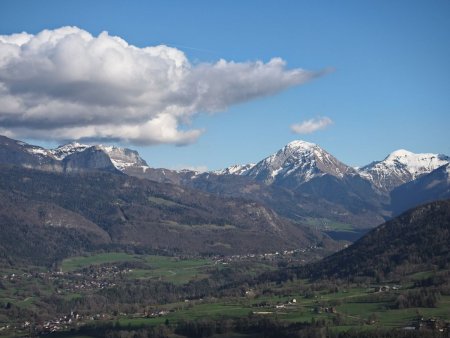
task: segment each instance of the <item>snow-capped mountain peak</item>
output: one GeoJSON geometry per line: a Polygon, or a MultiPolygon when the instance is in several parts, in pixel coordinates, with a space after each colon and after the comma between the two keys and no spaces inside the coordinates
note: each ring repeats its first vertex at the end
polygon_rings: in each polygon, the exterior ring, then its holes
{"type": "Polygon", "coordinates": [[[386,160],[395,160],[401,158],[405,158],[417,155],[412,152],[404,149],[398,149],[389,154],[385,159],[386,160]]]}
{"type": "Polygon", "coordinates": [[[385,160],[386,163],[393,164],[397,162],[402,164],[408,168],[408,170],[413,176],[415,178],[424,173],[428,173],[449,162],[449,157],[440,154],[426,153],[422,153],[416,154],[406,150],[401,149],[391,153],[385,160]]]}
{"type": "Polygon", "coordinates": [[[381,190],[385,191],[389,191],[400,185],[413,180],[438,168],[450,162],[450,157],[441,154],[425,153],[415,153],[402,149],[393,152],[387,156],[384,160],[374,162],[359,169],[359,174],[372,182],[372,184],[381,190]]]}
{"type": "Polygon", "coordinates": [[[315,148],[319,148],[316,144],[301,140],[294,140],[287,144],[284,148],[289,149],[302,150],[307,151],[311,150],[315,148]]]}
{"type": "Polygon", "coordinates": [[[288,178],[292,184],[301,184],[310,180],[315,177],[322,176],[328,174],[341,178],[346,174],[355,170],[340,162],[335,158],[316,144],[300,140],[296,140],[289,143],[274,154],[262,160],[243,173],[244,175],[255,178],[269,184],[275,181],[286,181],[288,178]]]}

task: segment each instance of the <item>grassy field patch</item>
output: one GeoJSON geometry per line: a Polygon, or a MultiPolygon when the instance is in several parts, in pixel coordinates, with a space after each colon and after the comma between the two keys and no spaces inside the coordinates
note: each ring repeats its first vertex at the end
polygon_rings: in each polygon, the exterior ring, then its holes
{"type": "Polygon", "coordinates": [[[103,253],[86,256],[80,256],[68,258],[63,261],[61,265],[62,271],[67,272],[76,270],[81,269],[87,267],[91,265],[97,265],[109,263],[114,263],[132,261],[140,261],[142,256],[138,256],[120,252],[113,252],[111,253],[103,253]]]}
{"type": "Polygon", "coordinates": [[[149,265],[150,269],[138,269],[134,270],[129,274],[129,278],[156,278],[174,283],[175,284],[182,284],[194,280],[205,278],[209,275],[204,272],[204,268],[212,265],[212,261],[205,259],[181,259],[172,257],[160,256],[155,256],[145,256],[144,261],[149,265]]]}
{"type": "Polygon", "coordinates": [[[205,267],[211,266],[213,263],[211,260],[198,258],[186,259],[164,256],[150,255],[133,255],[125,253],[102,253],[89,256],[81,256],[69,258],[63,261],[61,269],[65,272],[75,271],[93,265],[98,265],[110,263],[137,262],[145,263],[148,268],[144,267],[131,270],[126,276],[131,279],[157,279],[171,282],[177,284],[181,284],[186,283],[192,280],[202,279],[208,276],[205,272],[205,267]]]}

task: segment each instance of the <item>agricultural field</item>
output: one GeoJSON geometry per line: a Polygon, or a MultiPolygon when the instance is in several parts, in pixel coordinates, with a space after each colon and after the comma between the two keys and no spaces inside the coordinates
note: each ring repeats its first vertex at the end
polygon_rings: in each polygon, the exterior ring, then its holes
{"type": "Polygon", "coordinates": [[[139,263],[137,268],[130,268],[126,275],[130,279],[156,279],[169,282],[176,284],[183,284],[193,280],[203,279],[209,276],[204,270],[215,263],[210,259],[194,258],[187,259],[175,257],[151,255],[135,255],[124,253],[102,253],[93,255],[68,258],[61,263],[61,270],[64,272],[71,272],[94,266],[107,265],[111,265],[123,263],[139,263]]]}
{"type": "MultiPolygon", "coordinates": [[[[7,328],[0,331],[0,336],[8,336],[14,331],[26,333],[30,326],[19,319],[25,314],[47,312],[49,317],[57,306],[61,309],[52,322],[59,322],[57,331],[71,337],[89,336],[103,328],[138,330],[164,327],[172,333],[185,322],[214,323],[245,321],[271,320],[282,325],[294,325],[300,323],[325,326],[329,331],[342,332],[352,329],[373,330],[384,328],[399,328],[414,325],[418,318],[433,319],[444,322],[449,320],[450,306],[450,295],[440,295],[432,306],[411,306],[404,308],[395,307],[400,295],[421,291],[415,283],[434,277],[436,272],[429,270],[409,275],[402,284],[386,282],[387,291],[379,291],[380,285],[350,283],[337,285],[330,281],[313,282],[306,279],[293,279],[280,283],[274,282],[258,284],[249,281],[258,279],[260,274],[275,270],[278,263],[262,259],[227,261],[206,258],[142,255],[114,252],[74,257],[64,260],[61,264],[61,271],[47,271],[40,269],[11,269],[2,271],[0,300],[4,307],[0,323],[12,323],[16,329],[7,328]],[[69,322],[67,318],[75,306],[80,308],[80,315],[69,322]],[[16,313],[18,319],[14,322],[5,316],[11,313],[10,307],[16,313]],[[105,308],[97,304],[105,300],[113,304],[105,308]],[[112,310],[120,305],[120,310],[112,310]]],[[[252,337],[253,333],[231,332],[238,337],[252,337]]],[[[45,333],[45,327],[38,329],[45,333]]],[[[212,337],[222,337],[218,333],[212,337]]]]}
{"type": "Polygon", "coordinates": [[[355,285],[351,285],[347,288],[333,292],[325,290],[320,290],[311,295],[302,293],[283,292],[284,288],[291,291],[297,284],[300,289],[310,286],[307,281],[300,280],[278,287],[274,285],[272,290],[276,291],[276,295],[267,295],[253,294],[252,290],[243,296],[218,299],[199,299],[163,305],[158,308],[164,311],[165,315],[152,318],[133,318],[133,316],[124,316],[119,319],[114,319],[123,327],[138,328],[144,326],[155,326],[169,323],[173,325],[185,321],[196,321],[204,319],[213,320],[233,319],[244,318],[250,316],[258,316],[288,323],[304,322],[308,323],[322,321],[331,329],[337,332],[356,328],[366,330],[385,328],[399,328],[410,326],[420,317],[448,321],[450,310],[450,296],[442,296],[436,307],[413,307],[405,309],[397,309],[393,307],[395,299],[401,294],[402,290],[395,290],[384,292],[378,292],[372,287],[362,287],[355,285]]]}
{"type": "MultiPolygon", "coordinates": [[[[447,299],[436,309],[415,308],[400,310],[384,309],[385,303],[358,303],[353,301],[346,303],[347,299],[340,294],[338,297],[343,299],[343,305],[337,307],[336,313],[317,312],[316,300],[301,300],[296,304],[289,304],[289,300],[282,297],[276,298],[263,308],[255,306],[252,301],[248,302],[239,299],[221,300],[213,302],[209,300],[193,302],[188,304],[170,304],[162,308],[169,310],[168,315],[152,318],[140,318],[124,317],[115,319],[109,323],[105,322],[104,325],[114,325],[131,330],[137,330],[147,327],[156,327],[160,326],[175,327],[181,323],[192,321],[213,321],[236,320],[240,318],[259,317],[289,323],[296,323],[301,322],[308,323],[321,322],[326,323],[329,330],[336,332],[344,332],[350,330],[373,330],[391,328],[398,329],[411,325],[417,318],[419,312],[421,316],[448,319],[449,304],[447,299]]],[[[233,333],[232,337],[259,337],[258,335],[238,333],[233,333]]],[[[230,335],[214,335],[211,337],[231,337],[230,335]]]]}
{"type": "Polygon", "coordinates": [[[210,267],[215,263],[207,259],[181,259],[172,257],[158,256],[145,256],[144,261],[148,264],[149,268],[141,269],[135,269],[129,274],[129,278],[151,279],[155,278],[177,284],[184,284],[192,280],[197,280],[205,278],[209,276],[206,272],[206,268],[210,267]]]}

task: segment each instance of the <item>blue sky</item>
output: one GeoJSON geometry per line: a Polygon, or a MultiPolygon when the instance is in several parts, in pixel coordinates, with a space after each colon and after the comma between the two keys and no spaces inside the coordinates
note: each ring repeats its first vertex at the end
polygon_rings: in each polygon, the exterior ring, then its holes
{"type": "MultiPolygon", "coordinates": [[[[417,152],[433,152],[450,154],[450,1],[444,1],[138,1],[15,1],[0,2],[0,36],[24,32],[34,35],[45,29],[53,30],[63,26],[76,26],[96,36],[104,31],[140,48],[162,44],[181,50],[193,66],[225,60],[240,63],[261,61],[267,64],[274,56],[286,61],[286,71],[300,68],[311,71],[334,70],[301,85],[290,85],[253,99],[229,103],[218,112],[193,114],[186,125],[180,124],[179,130],[195,129],[204,131],[195,141],[182,147],[171,144],[153,145],[127,145],[138,150],[151,166],[172,168],[193,167],[222,168],[232,164],[258,161],[294,139],[303,139],[318,144],[349,165],[362,165],[384,157],[392,151],[401,148],[417,152]],[[291,125],[318,117],[327,117],[334,122],[325,128],[310,134],[299,135],[292,132],[291,125]]],[[[32,140],[40,144],[50,146],[58,143],[49,132],[48,140],[32,140]]]]}

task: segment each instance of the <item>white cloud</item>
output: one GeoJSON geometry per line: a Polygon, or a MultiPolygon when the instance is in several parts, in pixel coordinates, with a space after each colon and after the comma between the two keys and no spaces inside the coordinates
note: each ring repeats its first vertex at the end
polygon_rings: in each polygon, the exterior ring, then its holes
{"type": "Polygon", "coordinates": [[[294,133],[301,134],[309,134],[319,130],[324,129],[328,126],[334,122],[329,118],[327,117],[321,117],[319,118],[315,118],[303,121],[299,123],[291,125],[291,129],[294,133]]]}
{"type": "Polygon", "coordinates": [[[193,142],[202,134],[203,130],[185,128],[193,115],[203,112],[218,112],[226,109],[231,105],[274,94],[289,87],[301,84],[323,74],[299,69],[287,69],[283,59],[275,58],[266,63],[260,61],[240,63],[222,60],[212,63],[191,64],[182,51],[164,45],[141,48],[130,45],[124,40],[104,32],[95,38],[88,32],[76,27],[63,27],[55,30],[45,30],[35,35],[24,33],[0,36],[0,132],[11,136],[61,140],[74,139],[89,139],[120,140],[132,143],[147,144],[167,143],[186,144],[193,142]]]}

